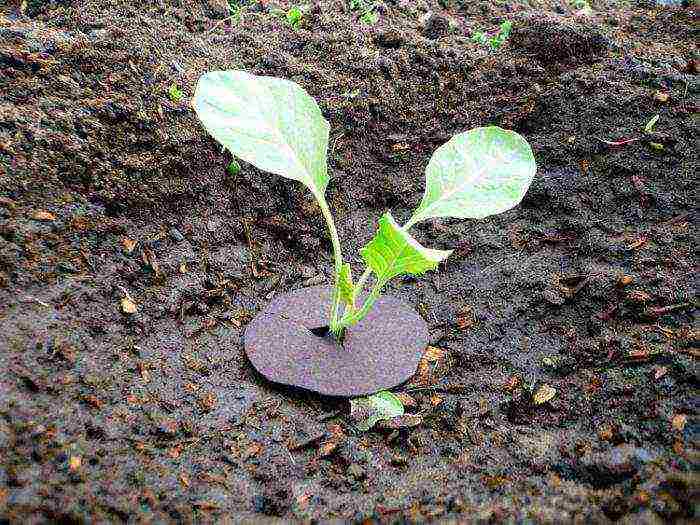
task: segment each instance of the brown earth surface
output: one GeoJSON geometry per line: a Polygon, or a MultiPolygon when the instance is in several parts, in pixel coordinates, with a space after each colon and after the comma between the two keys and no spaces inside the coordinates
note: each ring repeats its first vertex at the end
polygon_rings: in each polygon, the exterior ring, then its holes
{"type": "Polygon", "coordinates": [[[698,337],[694,280],[698,93],[697,11],[687,7],[659,7],[652,1],[390,1],[374,3],[378,21],[368,26],[345,1],[307,3],[299,29],[284,20],[289,3],[247,4],[232,10],[224,0],[12,1],[0,10],[0,523],[117,521],[200,522],[280,517],[290,520],[510,522],[691,522],[698,514],[698,337]],[[415,226],[415,235],[430,247],[456,250],[439,272],[395,282],[387,292],[413,305],[429,325],[431,349],[416,378],[404,388],[413,426],[358,431],[345,401],[277,387],[257,376],[243,355],[242,334],[249,320],[280,292],[328,282],[332,266],[329,240],[318,207],[301,185],[245,166],[235,177],[225,172],[230,158],[202,129],[188,103],[198,76],[209,69],[237,69],[292,79],[312,93],[331,125],[329,201],[354,272],[362,272],[358,251],[371,237],[378,217],[387,209],[403,221],[421,199],[424,168],[433,150],[455,133],[489,123],[516,130],[531,142],[540,169],[520,207],[487,220],[436,221],[415,226]],[[495,31],[503,20],[513,21],[513,35],[497,52],[470,40],[473,30],[495,31]],[[651,134],[643,130],[655,114],[660,116],[651,134]],[[182,99],[168,95],[173,84],[183,91],[182,99]]]}

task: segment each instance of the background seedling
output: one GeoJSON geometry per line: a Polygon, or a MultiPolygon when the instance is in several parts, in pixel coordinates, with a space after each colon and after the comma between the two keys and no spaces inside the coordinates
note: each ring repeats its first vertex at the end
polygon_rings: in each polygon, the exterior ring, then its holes
{"type": "Polygon", "coordinates": [[[299,29],[303,16],[301,9],[295,6],[289,9],[286,14],[286,19],[290,26],[295,29],[299,29]]]}
{"type": "Polygon", "coordinates": [[[489,45],[494,50],[499,49],[508,38],[510,35],[512,28],[512,24],[510,21],[506,21],[501,24],[498,32],[494,36],[490,37],[485,33],[480,31],[474,32],[472,35],[472,40],[483,45],[489,45]]]}
{"type": "Polygon", "coordinates": [[[168,95],[171,101],[176,103],[180,101],[181,100],[183,96],[183,92],[182,90],[178,88],[177,84],[173,83],[169,88],[168,91],[168,95]]]}
{"type": "Polygon", "coordinates": [[[360,21],[367,25],[375,25],[380,17],[376,11],[375,3],[365,0],[350,0],[349,4],[350,10],[360,13],[360,21]]]}
{"type": "Polygon", "coordinates": [[[301,182],[309,189],[317,201],[328,228],[333,249],[334,271],[334,288],[328,323],[331,332],[340,340],[346,328],[355,324],[366,316],[388,282],[398,275],[418,275],[436,268],[452,251],[423,247],[408,231],[417,223],[434,217],[482,218],[508,210],[519,203],[534,178],[536,166],[530,146],[519,134],[493,126],[477,128],[456,135],[435,151],[426,168],[425,192],[422,201],[404,226],[400,226],[388,211],[380,218],[376,235],[360,252],[368,267],[354,284],[348,263],[344,263],[338,233],[324,196],[329,181],[326,160],[330,127],[313,98],[294,82],[279,78],[255,76],[243,71],[215,71],[204,74],[198,82],[193,103],[198,116],[208,132],[233,154],[262,170],[301,182]],[[361,305],[357,301],[372,276],[374,282],[361,305]]]}

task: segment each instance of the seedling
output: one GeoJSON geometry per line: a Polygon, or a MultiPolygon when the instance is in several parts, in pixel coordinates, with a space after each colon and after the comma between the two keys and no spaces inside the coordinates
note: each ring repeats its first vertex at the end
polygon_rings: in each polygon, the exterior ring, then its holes
{"type": "Polygon", "coordinates": [[[426,169],[426,186],[423,200],[405,225],[401,227],[388,211],[378,221],[378,230],[374,237],[360,252],[368,267],[357,282],[353,282],[350,265],[343,260],[339,237],[324,194],[329,181],[326,163],[329,127],[315,101],[297,84],[283,79],[255,76],[242,71],[217,71],[204,74],[199,81],[194,98],[195,109],[206,129],[233,154],[263,170],[302,182],[311,192],[317,201],[328,228],[333,248],[335,272],[335,291],[329,318],[329,329],[339,338],[345,329],[363,319],[390,280],[401,275],[418,275],[436,268],[452,251],[426,248],[410,235],[409,229],[418,222],[439,217],[482,218],[508,210],[520,202],[534,177],[536,166],[530,146],[519,134],[493,126],[478,128],[456,135],[436,151],[426,169]],[[374,285],[362,305],[357,302],[370,276],[374,277],[374,285]]]}
{"type": "MultiPolygon", "coordinates": [[[[393,278],[403,275],[417,276],[434,269],[452,252],[425,247],[410,234],[411,227],[424,220],[447,217],[479,219],[511,209],[521,201],[535,175],[536,166],[532,151],[526,140],[516,133],[493,126],[476,128],[456,135],[436,150],[426,168],[425,191],[421,203],[402,227],[388,211],[379,218],[377,234],[359,251],[367,267],[357,280],[353,279],[350,265],[344,261],[338,233],[325,198],[325,192],[330,179],[326,162],[330,127],[313,98],[298,85],[288,80],[254,75],[241,71],[215,71],[204,74],[199,80],[193,101],[194,109],[207,131],[235,156],[264,171],[301,182],[308,188],[317,202],[328,229],[333,250],[334,286],[329,296],[317,299],[321,303],[327,303],[328,311],[324,324],[320,322],[320,314],[311,306],[313,294],[297,293],[289,304],[272,305],[266,314],[276,315],[286,308],[302,324],[326,325],[337,341],[342,342],[345,331],[361,322],[372,312],[372,323],[379,322],[379,318],[400,310],[401,322],[411,324],[422,322],[411,309],[387,300],[377,304],[383,289],[393,278]]],[[[400,337],[406,337],[406,346],[423,339],[421,327],[413,336],[409,327],[401,326],[401,334],[394,334],[395,348],[400,348],[400,337]]],[[[349,344],[357,344],[358,335],[349,344]]],[[[353,366],[351,361],[342,366],[353,366]]]]}
{"type": "Polygon", "coordinates": [[[474,32],[472,36],[472,40],[483,45],[489,45],[494,51],[500,48],[510,35],[512,28],[512,24],[510,21],[506,21],[501,24],[498,32],[494,36],[490,37],[485,33],[480,31],[474,32]]]}
{"type": "Polygon", "coordinates": [[[295,29],[299,29],[302,19],[302,10],[298,7],[294,6],[289,9],[286,14],[286,19],[290,26],[295,29]]]}
{"type": "Polygon", "coordinates": [[[240,171],[241,169],[239,164],[236,160],[232,160],[228,165],[226,169],[226,170],[229,174],[229,175],[233,176],[237,175],[240,171]]]}
{"type": "Polygon", "coordinates": [[[183,92],[182,90],[178,88],[177,84],[173,83],[169,88],[168,91],[168,95],[171,101],[175,103],[179,102],[181,100],[183,96],[183,92]]]}

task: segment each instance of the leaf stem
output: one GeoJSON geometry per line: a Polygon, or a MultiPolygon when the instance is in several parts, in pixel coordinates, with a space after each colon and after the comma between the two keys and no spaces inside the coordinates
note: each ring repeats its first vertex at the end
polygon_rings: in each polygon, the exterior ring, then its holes
{"type": "Polygon", "coordinates": [[[323,216],[326,222],[331,239],[334,259],[334,285],[329,316],[329,330],[337,337],[341,337],[343,328],[338,321],[338,316],[340,300],[339,287],[340,273],[343,263],[342,252],[338,235],[334,222],[327,203],[323,195],[317,195],[316,197],[323,216]]]}
{"type": "Polygon", "coordinates": [[[355,286],[355,294],[356,296],[361,292],[365,285],[372,272],[371,268],[367,267],[356,283],[355,286]]]}
{"type": "Polygon", "coordinates": [[[340,321],[341,330],[353,325],[365,317],[381,294],[382,289],[386,283],[386,281],[377,281],[360,309],[348,315],[347,313],[340,321]]]}

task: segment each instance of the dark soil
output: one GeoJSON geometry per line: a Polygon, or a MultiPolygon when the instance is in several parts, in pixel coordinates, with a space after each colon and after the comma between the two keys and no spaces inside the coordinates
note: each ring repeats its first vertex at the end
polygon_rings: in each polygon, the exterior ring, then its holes
{"type": "Polygon", "coordinates": [[[579,15],[563,1],[391,1],[377,4],[379,22],[370,28],[341,0],[311,4],[299,29],[290,29],[277,5],[247,5],[234,23],[225,0],[11,1],[0,9],[0,522],[163,521],[193,522],[278,516],[295,520],[608,522],[649,523],[697,519],[698,339],[694,282],[698,92],[697,13],[688,7],[661,8],[652,1],[590,0],[591,16],[579,15]],[[244,167],[236,177],[225,173],[229,158],[200,127],[188,103],[199,74],[217,68],[237,68],[296,80],[315,96],[331,126],[329,201],[348,254],[357,254],[386,208],[403,220],[421,199],[424,168],[433,150],[457,132],[490,123],[517,130],[531,142],[540,170],[521,206],[485,221],[438,221],[413,228],[429,247],[457,249],[438,273],[397,282],[387,291],[412,305],[429,324],[432,351],[408,390],[419,425],[360,433],[348,415],[348,402],[273,386],[255,373],[243,354],[242,334],[251,318],[277,294],[329,281],[330,245],[319,210],[301,185],[244,167]],[[472,30],[495,31],[506,18],[515,25],[510,40],[496,52],[469,40],[472,30]],[[185,94],[173,102],[167,92],[174,82],[185,94]],[[659,114],[653,134],[642,132],[649,119],[659,114]],[[617,147],[602,142],[640,139],[617,147]]]}

